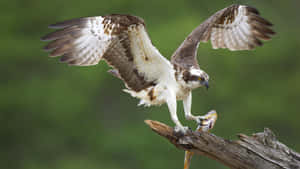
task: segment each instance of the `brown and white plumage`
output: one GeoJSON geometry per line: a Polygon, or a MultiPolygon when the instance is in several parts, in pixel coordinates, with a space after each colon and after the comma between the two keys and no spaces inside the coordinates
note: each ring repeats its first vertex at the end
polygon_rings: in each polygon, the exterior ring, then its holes
{"type": "Polygon", "coordinates": [[[241,50],[249,50],[253,49],[258,46],[263,46],[261,40],[267,40],[271,39],[271,35],[275,34],[271,28],[272,24],[260,16],[258,10],[252,7],[243,5],[232,5],[219,11],[210,17],[196,28],[190,34],[181,45],[175,52],[172,57],[172,63],[187,68],[193,66],[198,68],[198,64],[196,59],[197,53],[197,49],[200,42],[208,42],[210,39],[213,49],[223,48],[227,48],[232,51],[241,50]]]}
{"type": "Polygon", "coordinates": [[[134,16],[114,14],[105,16],[89,17],[70,20],[48,26],[58,30],[41,38],[45,41],[51,41],[43,48],[50,53],[50,57],[62,56],[60,60],[70,65],[83,66],[95,65],[102,60],[106,61],[113,69],[108,71],[113,75],[123,80],[127,88],[125,91],[129,93],[133,96],[141,99],[141,104],[152,105],[167,103],[172,118],[178,129],[184,130],[176,115],[177,100],[183,100],[186,118],[199,121],[202,116],[193,116],[190,111],[191,109],[191,90],[201,86],[208,86],[208,75],[199,67],[196,56],[199,43],[211,40],[214,49],[221,48],[227,48],[231,50],[248,50],[262,45],[261,40],[269,40],[274,33],[270,28],[272,24],[261,17],[256,9],[251,7],[240,5],[234,5],[219,11],[213,15],[201,24],[189,35],[175,52],[172,57],[170,62],[162,56],[159,52],[152,44],[145,27],[144,21],[140,18],[134,16]]]}
{"type": "Polygon", "coordinates": [[[96,65],[102,59],[106,61],[110,66],[114,68],[114,73],[118,75],[126,84],[128,88],[135,91],[139,91],[155,84],[159,78],[158,74],[164,74],[165,70],[163,69],[171,67],[168,61],[153,47],[145,29],[143,20],[137,17],[126,15],[115,15],[91,17],[75,19],[51,25],[50,24],[49,28],[60,29],[41,38],[45,41],[52,41],[44,48],[50,52],[50,57],[61,56],[62,54],[60,61],[68,63],[69,65],[84,66],[96,65]],[[152,64],[161,65],[161,68],[157,67],[154,69],[152,64]],[[154,71],[149,71],[149,69],[156,70],[154,71]]]}

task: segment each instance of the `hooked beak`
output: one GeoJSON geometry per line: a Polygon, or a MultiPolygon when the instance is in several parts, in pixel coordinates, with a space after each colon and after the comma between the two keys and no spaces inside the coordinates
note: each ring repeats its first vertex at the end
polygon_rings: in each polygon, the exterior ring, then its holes
{"type": "Polygon", "coordinates": [[[204,81],[203,80],[202,85],[206,87],[207,91],[209,87],[209,82],[208,81],[204,81]]]}

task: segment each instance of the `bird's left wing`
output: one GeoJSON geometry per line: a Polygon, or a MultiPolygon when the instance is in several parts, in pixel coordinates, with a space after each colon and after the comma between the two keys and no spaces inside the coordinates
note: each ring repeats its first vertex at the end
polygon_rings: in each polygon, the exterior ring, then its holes
{"type": "Polygon", "coordinates": [[[206,42],[210,40],[214,49],[221,48],[227,48],[232,51],[239,50],[249,50],[262,45],[261,40],[267,40],[271,39],[271,35],[275,34],[271,28],[272,24],[268,21],[260,16],[258,10],[252,7],[243,5],[232,5],[217,12],[197,27],[191,33],[184,41],[181,45],[175,52],[172,57],[171,62],[176,65],[187,68],[193,66],[198,67],[197,59],[196,58],[199,42],[206,42]]]}
{"type": "Polygon", "coordinates": [[[69,64],[69,65],[86,66],[94,65],[103,59],[115,70],[111,71],[118,77],[123,80],[127,87],[135,91],[139,91],[157,82],[165,74],[171,69],[171,64],[159,52],[152,44],[150,39],[146,31],[145,25],[142,19],[134,16],[114,14],[105,16],[88,17],[70,20],[48,26],[51,28],[58,29],[58,30],[43,37],[42,40],[51,42],[43,48],[50,52],[50,57],[62,56],[60,60],[69,64]]]}

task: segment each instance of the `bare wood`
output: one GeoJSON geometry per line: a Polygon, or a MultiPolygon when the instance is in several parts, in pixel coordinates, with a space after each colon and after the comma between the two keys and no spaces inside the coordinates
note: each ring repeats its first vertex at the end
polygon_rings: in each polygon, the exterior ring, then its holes
{"type": "Polygon", "coordinates": [[[184,135],[179,135],[174,132],[173,128],[157,121],[147,120],[145,122],[153,131],[166,138],[179,149],[190,151],[196,154],[206,156],[212,159],[216,160],[233,169],[300,169],[300,154],[287,147],[287,146],[278,141],[273,133],[269,128],[265,128],[264,132],[256,133],[251,136],[247,136],[243,134],[238,135],[239,139],[234,141],[224,139],[208,132],[199,132],[189,131],[184,135]]]}

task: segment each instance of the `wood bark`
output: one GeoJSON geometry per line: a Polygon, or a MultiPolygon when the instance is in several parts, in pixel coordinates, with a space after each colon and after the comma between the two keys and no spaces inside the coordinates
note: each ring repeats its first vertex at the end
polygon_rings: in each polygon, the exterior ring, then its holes
{"type": "Polygon", "coordinates": [[[263,132],[253,134],[251,137],[243,134],[238,134],[239,139],[234,141],[225,139],[208,132],[199,132],[189,131],[184,134],[175,133],[173,128],[157,121],[147,120],[145,122],[153,131],[166,138],[179,149],[187,150],[199,155],[203,155],[220,162],[230,168],[235,169],[300,169],[300,154],[294,151],[282,143],[278,141],[273,133],[269,128],[265,128],[263,132]]]}

